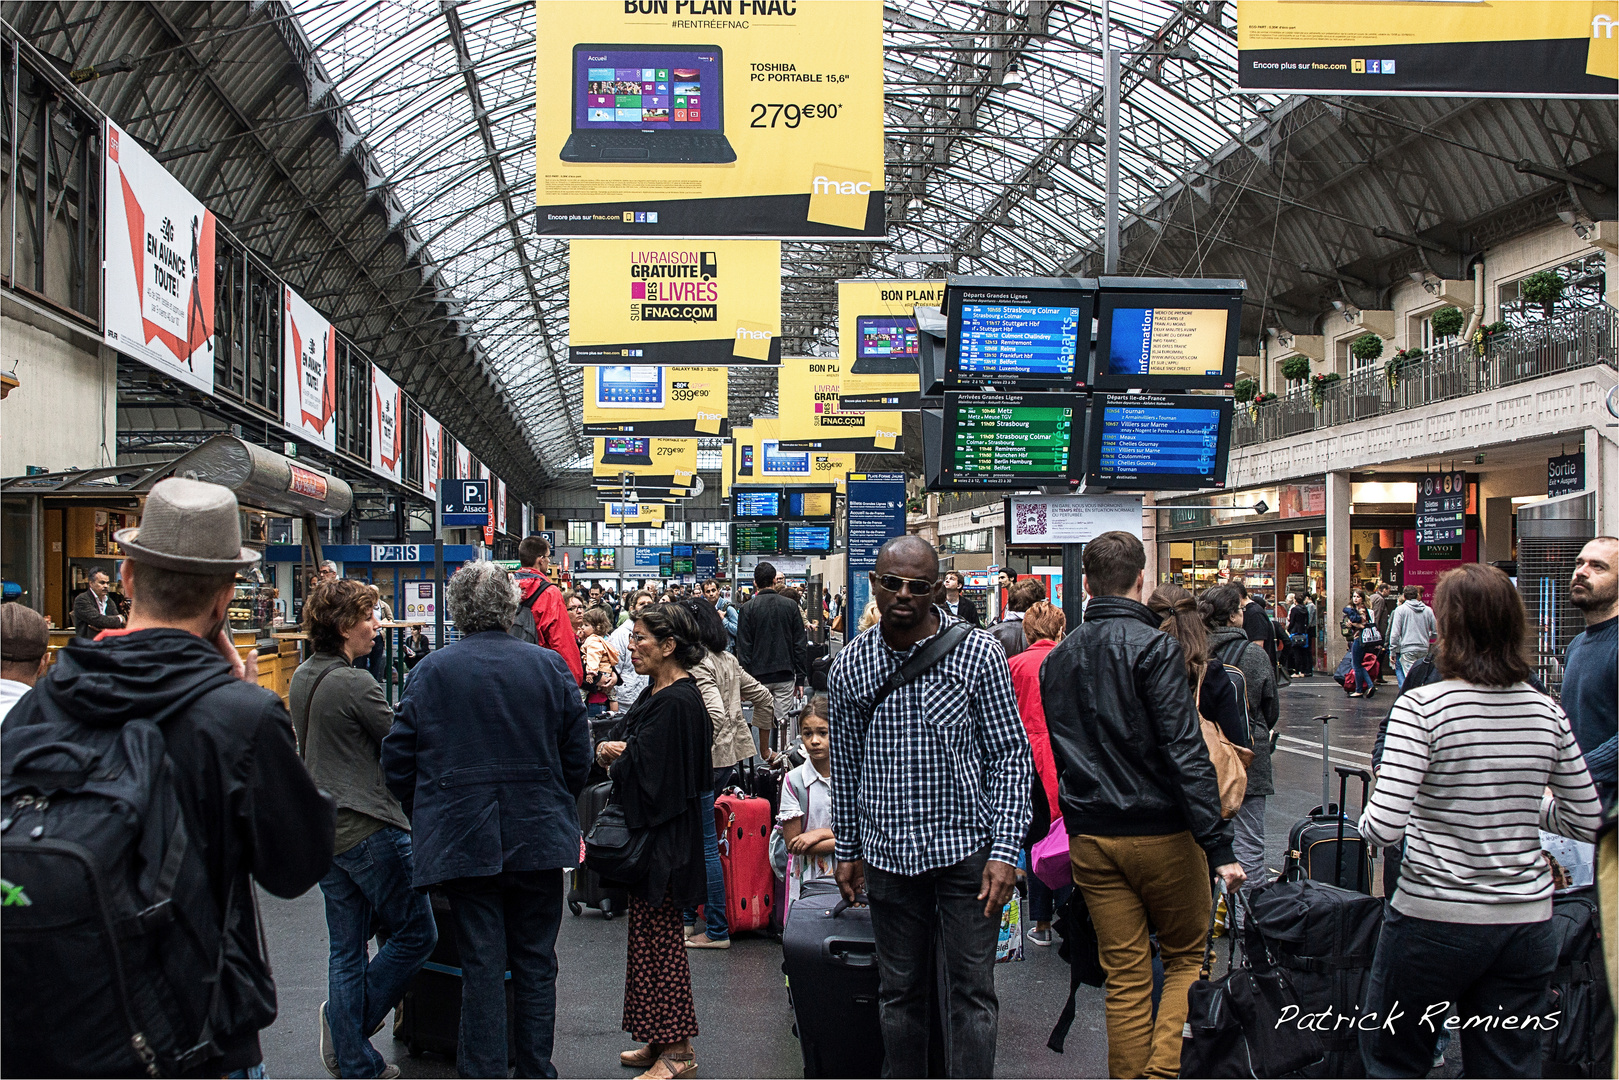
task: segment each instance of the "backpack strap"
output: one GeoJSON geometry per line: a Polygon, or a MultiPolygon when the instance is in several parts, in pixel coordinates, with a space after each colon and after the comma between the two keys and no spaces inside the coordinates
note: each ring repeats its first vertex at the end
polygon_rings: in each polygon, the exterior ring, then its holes
{"type": "Polygon", "coordinates": [[[305,731],[307,732],[308,720],[316,693],[329,674],[341,667],[352,666],[341,661],[330,666],[318,675],[304,703],[304,714],[303,718],[305,731]]]}
{"type": "Polygon", "coordinates": [[[878,688],[871,705],[872,712],[895,691],[915,681],[945,658],[951,652],[971,633],[973,626],[964,622],[958,622],[939,634],[925,646],[910,657],[878,688]]]}

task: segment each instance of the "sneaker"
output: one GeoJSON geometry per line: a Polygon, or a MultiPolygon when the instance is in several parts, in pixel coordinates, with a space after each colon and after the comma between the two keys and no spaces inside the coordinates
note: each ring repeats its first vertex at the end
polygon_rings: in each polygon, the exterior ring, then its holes
{"type": "Polygon", "coordinates": [[[319,1053],[324,1066],[331,1077],[338,1078],[341,1074],[330,1027],[327,1016],[327,1002],[323,1002],[319,1009],[319,1053]]]}
{"type": "Polygon", "coordinates": [[[1443,1050],[1438,1050],[1434,1055],[1431,1068],[1436,1069],[1443,1068],[1445,1064],[1445,1054],[1443,1050]]]}
{"type": "Polygon", "coordinates": [[[1353,691],[1348,694],[1348,697],[1353,698],[1359,698],[1365,696],[1361,692],[1357,691],[1353,691]]]}
{"type": "Polygon", "coordinates": [[[1052,931],[1048,928],[1044,930],[1034,928],[1029,931],[1027,935],[1027,940],[1033,945],[1045,947],[1052,945],[1052,931]]]}
{"type": "Polygon", "coordinates": [[[387,1064],[378,1075],[378,1080],[397,1080],[401,1074],[400,1070],[397,1065],[391,1064],[387,1064]]]}

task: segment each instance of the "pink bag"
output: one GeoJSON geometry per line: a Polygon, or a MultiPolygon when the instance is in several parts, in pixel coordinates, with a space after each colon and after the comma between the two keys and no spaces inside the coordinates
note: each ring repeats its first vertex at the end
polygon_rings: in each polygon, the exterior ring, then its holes
{"type": "Polygon", "coordinates": [[[1033,873],[1045,884],[1054,891],[1073,883],[1069,841],[1061,816],[1053,820],[1049,834],[1034,845],[1031,851],[1030,862],[1033,873]]]}

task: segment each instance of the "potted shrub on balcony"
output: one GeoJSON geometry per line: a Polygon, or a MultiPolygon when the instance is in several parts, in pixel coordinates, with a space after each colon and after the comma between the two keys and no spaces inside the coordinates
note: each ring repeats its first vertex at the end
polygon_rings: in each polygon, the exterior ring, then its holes
{"type": "Polygon", "coordinates": [[[1452,338],[1464,327],[1465,319],[1461,311],[1453,306],[1440,309],[1430,316],[1430,324],[1436,337],[1441,339],[1452,338]]]}
{"type": "Polygon", "coordinates": [[[1258,381],[1251,378],[1245,378],[1236,381],[1233,388],[1233,395],[1235,402],[1246,403],[1251,402],[1258,390],[1258,381]]]}
{"type": "Polygon", "coordinates": [[[1350,344],[1350,351],[1354,359],[1361,364],[1366,364],[1380,357],[1384,350],[1385,345],[1384,341],[1377,333],[1367,332],[1355,338],[1350,344]]]}
{"type": "Polygon", "coordinates": [[[1422,350],[1418,348],[1411,348],[1398,351],[1384,364],[1384,375],[1391,391],[1397,388],[1405,370],[1414,365],[1422,356],[1422,350]]]}
{"type": "Polygon", "coordinates": [[[1481,359],[1487,357],[1491,345],[1497,337],[1506,333],[1511,327],[1504,321],[1498,321],[1482,326],[1474,332],[1472,342],[1476,355],[1481,359]]]}
{"type": "Polygon", "coordinates": [[[1252,399],[1251,406],[1256,412],[1259,407],[1279,400],[1279,395],[1274,392],[1258,392],[1252,399]]]}
{"type": "Polygon", "coordinates": [[[1313,407],[1319,410],[1323,407],[1326,388],[1342,379],[1338,372],[1325,372],[1313,375],[1310,380],[1309,387],[1310,396],[1313,407]]]}
{"type": "Polygon", "coordinates": [[[1284,378],[1290,381],[1301,381],[1306,379],[1310,376],[1311,357],[1300,354],[1288,358],[1282,362],[1280,371],[1284,378]]]}
{"type": "Polygon", "coordinates": [[[1549,319],[1553,316],[1556,303],[1561,299],[1566,289],[1566,282],[1555,270],[1542,270],[1530,275],[1521,282],[1520,294],[1526,303],[1538,304],[1542,309],[1545,318],[1549,319]]]}

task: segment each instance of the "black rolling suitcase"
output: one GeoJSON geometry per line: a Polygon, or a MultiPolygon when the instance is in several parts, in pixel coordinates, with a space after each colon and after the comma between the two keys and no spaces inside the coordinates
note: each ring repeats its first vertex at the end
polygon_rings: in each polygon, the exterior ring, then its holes
{"type": "Polygon", "coordinates": [[[1372,777],[1366,770],[1330,765],[1329,715],[1315,718],[1322,726],[1322,789],[1323,803],[1292,826],[1282,878],[1290,882],[1305,879],[1323,882],[1370,895],[1373,883],[1372,853],[1354,821],[1348,817],[1346,803],[1348,778],[1356,775],[1362,782],[1362,812],[1368,799],[1372,777]],[[1339,802],[1329,803],[1329,768],[1335,768],[1340,780],[1339,802]]]}
{"type": "Polygon", "coordinates": [[[1547,1012],[1557,1011],[1560,1022],[1556,1028],[1543,1033],[1542,1077],[1613,1077],[1615,1010],[1608,990],[1596,886],[1583,886],[1554,896],[1552,922],[1558,944],[1558,961],[1550,984],[1547,1012]]]}
{"type": "Polygon", "coordinates": [[[865,907],[849,907],[830,883],[811,883],[790,910],[783,934],[783,970],[787,977],[806,1078],[861,1078],[882,1076],[884,1054],[878,1007],[879,980],[870,910],[865,907]]]}
{"type": "MultiPolygon", "coordinates": [[[[427,1051],[455,1060],[462,999],[462,970],[448,898],[436,892],[430,894],[435,923],[438,928],[438,941],[428,961],[412,980],[395,1012],[393,1038],[405,1043],[410,1056],[415,1057],[427,1051]]],[[[515,1060],[514,1004],[510,971],[505,980],[509,1060],[515,1060]]]]}
{"type": "MultiPolygon", "coordinates": [[[[568,908],[574,916],[581,915],[586,907],[598,909],[604,918],[609,920],[627,911],[629,894],[626,889],[606,886],[600,877],[582,860],[579,867],[569,872],[568,908]]],[[[577,804],[578,816],[582,832],[587,832],[607,802],[612,788],[610,780],[588,785],[580,794],[577,804]]]]}
{"type": "MultiPolygon", "coordinates": [[[[1319,1013],[1330,1007],[1335,1014],[1354,1016],[1356,1005],[1364,1010],[1373,958],[1383,922],[1384,900],[1366,894],[1307,879],[1277,881],[1252,889],[1248,907],[1278,966],[1289,973],[1302,1013],[1319,1013]]],[[[1324,1028],[1318,1033],[1326,1052],[1323,1059],[1296,1075],[1314,1078],[1364,1076],[1356,1030],[1324,1028]]]]}

